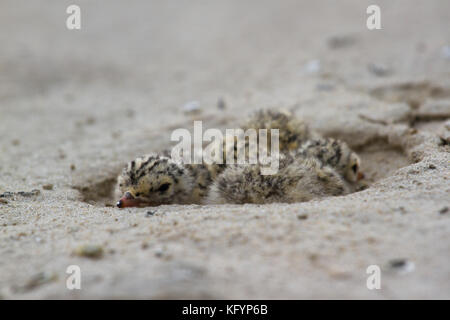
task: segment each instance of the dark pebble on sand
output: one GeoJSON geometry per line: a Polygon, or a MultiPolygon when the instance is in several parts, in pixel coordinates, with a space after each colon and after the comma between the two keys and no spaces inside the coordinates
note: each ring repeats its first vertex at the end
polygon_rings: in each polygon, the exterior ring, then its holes
{"type": "Polygon", "coordinates": [[[53,184],[45,184],[47,185],[43,185],[42,188],[45,190],[53,190],[53,184]]]}
{"type": "Polygon", "coordinates": [[[149,217],[153,216],[156,212],[157,211],[147,211],[145,215],[145,217],[149,217]]]}

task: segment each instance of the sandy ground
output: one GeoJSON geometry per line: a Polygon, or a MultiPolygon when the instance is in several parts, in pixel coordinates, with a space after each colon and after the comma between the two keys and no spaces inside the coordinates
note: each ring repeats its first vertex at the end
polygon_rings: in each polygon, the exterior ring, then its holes
{"type": "Polygon", "coordinates": [[[376,1],[382,8],[382,30],[370,31],[366,29],[366,7],[374,1],[278,1],[77,1],[82,10],[82,30],[69,32],[65,26],[67,1],[4,1],[0,2],[0,242],[0,297],[5,299],[92,298],[364,298],[384,299],[411,298],[450,298],[450,131],[450,54],[444,50],[450,43],[450,1],[376,1]],[[258,108],[288,108],[306,119],[324,135],[342,138],[360,153],[370,188],[347,196],[296,204],[199,206],[160,206],[152,216],[147,216],[148,209],[118,209],[110,206],[114,200],[109,196],[114,178],[124,163],[141,154],[169,147],[171,131],[179,127],[192,128],[194,119],[203,120],[205,127],[234,128],[241,118],[258,108]],[[366,289],[366,267],[377,264],[382,269],[381,290],[366,289]],[[78,264],[82,275],[82,290],[66,289],[66,267],[78,264]],[[103,255],[96,259],[75,255],[77,247],[92,244],[103,248],[103,255]],[[194,116],[184,114],[183,105],[191,101],[199,101],[202,113],[194,116]],[[225,102],[225,109],[218,109],[218,100],[225,102]]]}

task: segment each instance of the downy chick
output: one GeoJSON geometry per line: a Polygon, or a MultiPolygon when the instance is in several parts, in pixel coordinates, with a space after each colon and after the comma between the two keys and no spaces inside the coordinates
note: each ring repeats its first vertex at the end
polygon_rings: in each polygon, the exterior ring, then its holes
{"type": "Polygon", "coordinates": [[[157,206],[163,204],[185,204],[200,203],[207,192],[208,187],[211,183],[211,177],[207,168],[203,165],[185,165],[174,161],[168,157],[151,154],[136,159],[127,164],[118,178],[116,193],[123,195],[121,199],[116,203],[119,208],[132,207],[157,206]]]}
{"type": "Polygon", "coordinates": [[[345,142],[331,138],[318,138],[309,140],[303,143],[298,150],[296,150],[291,154],[295,157],[313,157],[318,159],[324,165],[335,169],[337,173],[338,173],[350,183],[354,183],[363,178],[364,176],[360,170],[360,158],[355,152],[351,150],[345,142]]]}
{"type": "MultiPolygon", "coordinates": [[[[320,136],[318,134],[310,130],[307,124],[301,119],[296,117],[290,112],[286,110],[259,110],[251,115],[240,127],[244,132],[249,129],[254,129],[256,132],[256,139],[257,145],[255,151],[257,159],[259,156],[260,147],[269,152],[271,151],[271,129],[279,129],[278,149],[281,153],[298,149],[301,144],[311,138],[320,136]],[[260,146],[259,133],[260,129],[267,129],[267,145],[260,146]]],[[[242,144],[238,144],[238,138],[235,136],[225,136],[222,145],[223,154],[217,155],[224,163],[228,156],[232,154],[231,158],[237,161],[238,157],[238,153],[242,153],[246,162],[249,162],[250,143],[248,137],[243,137],[242,144]]],[[[214,168],[215,172],[220,173],[226,168],[226,164],[217,164],[214,168]]]]}
{"type": "Polygon", "coordinates": [[[347,194],[350,191],[346,183],[337,172],[328,166],[324,166],[317,159],[311,158],[302,158],[296,159],[289,156],[283,156],[280,160],[280,165],[279,170],[276,174],[270,175],[262,175],[260,165],[237,165],[227,167],[224,171],[213,183],[205,202],[209,204],[216,204],[233,203],[238,204],[251,203],[258,204],[282,202],[290,203],[297,202],[303,202],[328,196],[335,196],[347,194]]]}

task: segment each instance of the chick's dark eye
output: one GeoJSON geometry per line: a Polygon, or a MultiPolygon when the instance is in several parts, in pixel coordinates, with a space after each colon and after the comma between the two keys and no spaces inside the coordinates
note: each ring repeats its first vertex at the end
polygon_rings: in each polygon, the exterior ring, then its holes
{"type": "Polygon", "coordinates": [[[162,184],[158,189],[159,192],[164,192],[168,190],[170,186],[170,183],[164,183],[166,184],[162,184]]]}
{"type": "Polygon", "coordinates": [[[358,168],[357,164],[354,164],[351,168],[356,175],[358,168]]]}

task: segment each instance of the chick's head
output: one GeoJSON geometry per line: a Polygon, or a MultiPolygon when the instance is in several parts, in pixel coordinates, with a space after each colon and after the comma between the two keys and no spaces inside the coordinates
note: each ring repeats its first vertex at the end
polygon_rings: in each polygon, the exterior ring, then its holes
{"type": "Polygon", "coordinates": [[[166,157],[155,155],[147,155],[136,159],[127,164],[118,178],[118,187],[124,196],[117,202],[117,206],[121,208],[126,207],[136,207],[155,206],[163,204],[176,203],[184,203],[192,189],[192,178],[188,171],[180,164],[166,157]]]}
{"type": "Polygon", "coordinates": [[[359,156],[351,149],[348,146],[344,141],[338,140],[331,138],[321,138],[310,140],[303,144],[298,151],[301,155],[315,157],[325,165],[327,165],[335,169],[343,177],[350,182],[355,182],[363,178],[363,174],[360,171],[360,164],[361,162],[359,156]]]}

